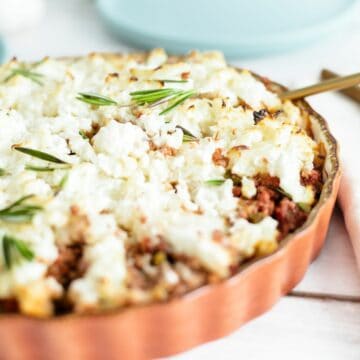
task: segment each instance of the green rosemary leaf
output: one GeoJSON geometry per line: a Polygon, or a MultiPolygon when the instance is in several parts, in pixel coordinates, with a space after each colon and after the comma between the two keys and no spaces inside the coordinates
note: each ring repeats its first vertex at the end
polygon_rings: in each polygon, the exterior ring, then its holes
{"type": "Polygon", "coordinates": [[[177,125],[176,128],[178,128],[182,130],[183,132],[183,142],[189,142],[196,141],[199,139],[189,131],[183,127],[179,125],[177,125]]]}
{"type": "Polygon", "coordinates": [[[43,83],[40,79],[44,76],[43,75],[37,72],[34,72],[30,70],[23,68],[18,68],[16,69],[12,69],[10,75],[4,79],[4,83],[8,82],[9,80],[18,75],[21,76],[25,77],[38,84],[39,85],[43,85],[43,83]]]}
{"type": "Polygon", "coordinates": [[[159,115],[163,115],[167,113],[190,97],[196,94],[196,90],[185,90],[169,88],[163,88],[161,89],[153,89],[136,91],[130,93],[130,95],[134,104],[139,106],[146,105],[156,106],[166,102],[168,102],[168,107],[161,111],[159,115]]]}
{"type": "Polygon", "coordinates": [[[291,201],[292,199],[292,198],[291,194],[290,194],[284,190],[280,187],[275,188],[276,191],[282,195],[290,199],[291,201]]]}
{"type": "Polygon", "coordinates": [[[63,189],[67,182],[68,181],[69,173],[67,172],[62,178],[59,183],[56,187],[55,195],[56,195],[63,189]]]}
{"type": "Polygon", "coordinates": [[[51,172],[56,170],[56,168],[52,167],[47,167],[49,166],[44,167],[31,165],[32,164],[29,164],[25,165],[25,167],[26,171],[27,170],[39,172],[51,172]]]}
{"type": "Polygon", "coordinates": [[[144,90],[132,92],[131,91],[130,95],[135,103],[137,105],[154,104],[158,102],[172,97],[182,92],[182,90],[175,89],[169,88],[164,88],[162,89],[158,89],[144,90]]]}
{"type": "Polygon", "coordinates": [[[69,174],[68,173],[64,175],[59,184],[59,187],[62,189],[65,185],[68,179],[69,174]]]}
{"type": "Polygon", "coordinates": [[[44,58],[40,60],[33,63],[31,67],[34,68],[35,68],[46,62],[48,59],[48,58],[46,55],[44,58]]]}
{"type": "Polygon", "coordinates": [[[309,213],[311,210],[311,205],[306,203],[300,202],[296,204],[298,205],[297,206],[303,211],[307,213],[309,213]]]}
{"type": "Polygon", "coordinates": [[[0,177],[6,175],[6,173],[5,169],[1,168],[0,169],[0,177]]]}
{"type": "Polygon", "coordinates": [[[224,184],[225,180],[226,179],[213,179],[205,181],[205,184],[212,186],[219,186],[223,184],[224,184]]]}
{"type": "Polygon", "coordinates": [[[35,195],[27,195],[22,197],[4,209],[0,210],[0,220],[7,222],[21,223],[22,222],[30,222],[34,216],[37,212],[42,210],[42,207],[36,205],[24,204],[25,201],[33,197],[35,195]]]}
{"type": "Polygon", "coordinates": [[[109,97],[93,93],[80,92],[76,98],[76,99],[89,104],[99,106],[106,106],[117,105],[118,103],[114,100],[109,97]]]}
{"type": "Polygon", "coordinates": [[[2,240],[2,244],[3,252],[6,268],[9,269],[11,268],[11,242],[6,235],[4,235],[2,240]]]}
{"type": "Polygon", "coordinates": [[[16,146],[13,148],[18,151],[33,157],[41,159],[47,161],[59,164],[68,164],[68,163],[50,154],[34,149],[16,146]]]}
{"type": "Polygon", "coordinates": [[[33,251],[22,241],[17,239],[13,239],[15,246],[22,257],[29,261],[30,261],[33,259],[34,255],[33,251]]]}
{"type": "Polygon", "coordinates": [[[4,258],[7,269],[11,269],[18,257],[22,257],[26,260],[31,261],[34,257],[34,253],[28,246],[24,241],[11,236],[4,234],[2,241],[4,258]]]}
{"type": "Polygon", "coordinates": [[[185,134],[183,134],[183,141],[184,143],[197,141],[198,139],[195,137],[185,134]]]}
{"type": "Polygon", "coordinates": [[[165,79],[164,79],[159,80],[165,83],[186,83],[189,81],[187,80],[181,80],[165,79]]]}
{"type": "Polygon", "coordinates": [[[186,90],[188,91],[183,91],[177,95],[173,97],[169,103],[169,105],[167,108],[160,112],[160,115],[163,115],[169,112],[177,106],[184,102],[189,98],[196,94],[196,91],[194,90],[186,90]]]}
{"type": "Polygon", "coordinates": [[[30,195],[26,195],[20,198],[13,203],[9,206],[6,208],[2,210],[0,210],[0,212],[4,210],[8,210],[13,208],[21,204],[27,200],[35,196],[32,194],[28,194],[30,195]]]}
{"type": "Polygon", "coordinates": [[[79,134],[84,140],[88,140],[88,138],[86,134],[83,130],[79,130],[79,134]]]}

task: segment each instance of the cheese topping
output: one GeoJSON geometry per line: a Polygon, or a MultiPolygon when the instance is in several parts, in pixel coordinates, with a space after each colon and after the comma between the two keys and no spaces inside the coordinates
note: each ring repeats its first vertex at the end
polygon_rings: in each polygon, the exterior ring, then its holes
{"type": "MultiPolygon", "coordinates": [[[[301,173],[312,171],[316,147],[314,140],[303,129],[303,120],[298,108],[289,102],[284,103],[248,71],[238,71],[227,65],[222,55],[216,52],[193,53],[174,63],[163,50],[156,49],[147,56],[133,55],[116,56],[97,54],[75,59],[45,59],[35,64],[24,64],[14,60],[0,67],[0,209],[7,208],[21,197],[30,195],[25,204],[40,207],[27,221],[12,221],[0,216],[0,242],[6,235],[20,240],[34,253],[31,261],[12,249],[10,255],[1,246],[0,255],[0,299],[16,299],[22,312],[37,316],[50,316],[54,311],[53,300],[64,296],[72,303],[75,311],[82,312],[113,308],[140,297],[132,285],[129,267],[133,262],[127,250],[139,244],[165,243],[167,251],[176,259],[194,259],[200,268],[221,278],[229,276],[231,267],[242,259],[258,253],[267,254],[276,248],[279,235],[278,220],[268,215],[255,223],[239,216],[240,197],[250,200],[257,195],[256,175],[266,174],[279,179],[281,189],[288,194],[294,202],[312,205],[315,200],[314,188],[301,182],[301,173]],[[197,91],[167,113],[160,114],[170,103],[134,105],[132,92],[163,88],[197,91]],[[79,93],[90,93],[108,97],[118,104],[106,106],[97,106],[78,100],[79,93]],[[57,164],[16,150],[17,146],[49,153],[67,164],[57,164]],[[235,181],[232,175],[241,181],[241,195],[234,194],[235,181]],[[67,267],[69,274],[60,274],[62,267],[67,267]],[[184,140],[187,132],[194,137],[189,141],[184,140]],[[261,120],[254,112],[264,112],[261,120]],[[12,259],[11,266],[6,262],[9,255],[12,259]],[[77,276],[69,275],[76,268],[77,276]],[[24,74],[16,69],[27,69],[24,74]]],[[[166,279],[175,284],[182,277],[167,266],[166,279]]]]}

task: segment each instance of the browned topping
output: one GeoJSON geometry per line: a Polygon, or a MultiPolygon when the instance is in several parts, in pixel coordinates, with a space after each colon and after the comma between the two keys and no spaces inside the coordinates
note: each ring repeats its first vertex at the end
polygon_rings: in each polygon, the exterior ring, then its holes
{"type": "Polygon", "coordinates": [[[181,73],[181,78],[182,80],[186,80],[189,79],[190,76],[190,72],[185,72],[181,73]]]}
{"type": "Polygon", "coordinates": [[[271,112],[270,114],[273,119],[274,119],[278,117],[279,115],[283,113],[283,110],[278,110],[274,112],[271,112]]]}
{"type": "Polygon", "coordinates": [[[212,233],[212,239],[216,242],[222,242],[224,238],[224,233],[220,230],[214,230],[212,233]]]}
{"type": "Polygon", "coordinates": [[[105,77],[105,82],[107,83],[111,81],[111,80],[119,77],[119,74],[114,72],[115,73],[111,73],[107,74],[106,79],[105,77]]]}
{"type": "Polygon", "coordinates": [[[217,148],[214,152],[212,156],[212,161],[213,161],[215,165],[224,167],[225,168],[227,167],[229,163],[229,159],[225,156],[222,154],[222,150],[221,148],[217,148]]]}
{"type": "Polygon", "coordinates": [[[258,111],[255,111],[253,112],[253,116],[255,124],[257,124],[269,114],[267,110],[266,109],[262,109],[258,111]]]}
{"type": "Polygon", "coordinates": [[[217,92],[204,92],[197,95],[197,97],[201,99],[204,99],[213,100],[219,97],[219,93],[217,92]]]}
{"type": "Polygon", "coordinates": [[[69,244],[70,243],[85,243],[87,229],[89,228],[90,224],[87,216],[80,213],[80,210],[78,206],[74,205],[70,207],[70,210],[72,215],[69,220],[68,225],[69,244]]]}
{"type": "Polygon", "coordinates": [[[169,146],[165,146],[167,145],[163,146],[157,149],[160,151],[160,152],[166,156],[175,156],[177,154],[177,150],[169,146]]]}
{"type": "Polygon", "coordinates": [[[139,110],[141,109],[137,107],[132,107],[130,110],[133,115],[137,118],[139,118],[143,115],[143,111],[139,110]]]}
{"type": "Polygon", "coordinates": [[[232,150],[238,151],[243,150],[249,150],[250,148],[249,146],[245,145],[238,145],[233,147],[230,149],[232,150]]]}
{"type": "Polygon", "coordinates": [[[245,112],[245,110],[250,110],[252,109],[250,105],[245,102],[242,98],[238,97],[237,100],[237,104],[233,106],[236,107],[238,107],[241,106],[245,112]]]}
{"type": "Polygon", "coordinates": [[[260,79],[263,83],[267,89],[271,89],[272,85],[272,83],[270,79],[266,77],[262,76],[259,77],[260,79]]]}
{"type": "Polygon", "coordinates": [[[98,133],[100,129],[100,125],[97,123],[93,122],[91,125],[91,130],[89,131],[83,131],[84,135],[90,140],[98,133]]]}

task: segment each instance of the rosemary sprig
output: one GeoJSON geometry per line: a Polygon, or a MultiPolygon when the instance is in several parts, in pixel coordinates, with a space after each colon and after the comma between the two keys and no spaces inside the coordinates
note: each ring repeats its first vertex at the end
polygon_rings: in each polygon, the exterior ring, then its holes
{"type": "Polygon", "coordinates": [[[63,189],[67,182],[68,181],[69,173],[67,172],[61,179],[59,183],[56,187],[55,196],[58,195],[59,192],[63,189]]]}
{"type": "Polygon", "coordinates": [[[17,222],[15,223],[23,222],[27,222],[31,221],[35,214],[43,209],[42,207],[35,205],[24,204],[25,201],[33,197],[35,195],[27,195],[22,197],[4,209],[0,210],[0,220],[7,222],[17,222]]]}
{"type": "Polygon", "coordinates": [[[187,100],[189,98],[196,94],[196,91],[194,90],[186,90],[188,91],[183,91],[179,94],[178,95],[173,97],[169,102],[169,106],[161,112],[160,111],[160,115],[163,115],[171,111],[171,110],[187,100]]]}
{"type": "Polygon", "coordinates": [[[161,89],[155,89],[135,91],[130,93],[130,95],[132,99],[136,105],[147,105],[154,104],[158,102],[172,97],[177,95],[183,91],[179,89],[167,88],[163,88],[161,89]]]}
{"type": "Polygon", "coordinates": [[[14,146],[14,149],[18,151],[33,157],[41,159],[50,162],[58,164],[65,164],[69,165],[68,163],[48,153],[44,152],[34,149],[16,146],[14,146]]]}
{"type": "Polygon", "coordinates": [[[184,143],[187,142],[197,141],[199,139],[194,135],[190,132],[190,131],[179,125],[177,125],[176,128],[178,128],[182,130],[183,134],[183,141],[184,143]]]}
{"type": "Polygon", "coordinates": [[[18,239],[9,235],[5,234],[2,239],[2,245],[5,263],[7,269],[11,269],[14,264],[15,260],[20,257],[24,258],[26,260],[31,261],[34,257],[34,253],[23,240],[18,239]]]}
{"type": "Polygon", "coordinates": [[[154,89],[146,90],[131,92],[130,95],[134,103],[139,106],[146,105],[156,106],[166,102],[168,103],[168,107],[161,111],[159,115],[163,115],[167,113],[177,106],[184,102],[187,99],[191,97],[196,94],[196,90],[185,90],[169,88],[164,88],[160,89],[154,89]]]}
{"type": "Polygon", "coordinates": [[[60,181],[58,185],[59,188],[62,189],[63,189],[63,188],[68,180],[69,174],[70,173],[68,173],[64,175],[60,181]]]}
{"type": "Polygon", "coordinates": [[[84,140],[88,140],[89,139],[85,132],[83,130],[79,130],[79,134],[84,140]]]}
{"type": "Polygon", "coordinates": [[[117,101],[114,100],[109,97],[89,92],[80,92],[76,98],[76,99],[89,104],[97,106],[105,106],[118,105],[117,101]]]}
{"type": "Polygon", "coordinates": [[[189,81],[187,80],[183,80],[167,79],[162,79],[158,80],[161,81],[165,83],[186,83],[189,81]]]}
{"type": "Polygon", "coordinates": [[[12,69],[10,75],[6,77],[3,81],[5,83],[7,82],[14,77],[18,75],[27,78],[36,83],[39,85],[43,85],[43,83],[40,79],[44,76],[40,73],[36,72],[23,68],[15,68],[17,69],[12,69]]]}
{"type": "Polygon", "coordinates": [[[213,179],[205,181],[206,186],[207,185],[214,186],[219,186],[223,184],[227,180],[223,179],[213,179]]]}
{"type": "Polygon", "coordinates": [[[32,165],[31,164],[27,164],[26,166],[25,164],[25,169],[27,170],[39,172],[52,172],[56,170],[58,168],[53,167],[45,166],[44,167],[32,165]]]}

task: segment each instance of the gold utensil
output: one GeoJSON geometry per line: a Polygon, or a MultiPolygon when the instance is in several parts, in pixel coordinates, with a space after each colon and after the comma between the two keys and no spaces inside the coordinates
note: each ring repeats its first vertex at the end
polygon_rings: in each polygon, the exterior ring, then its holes
{"type": "Polygon", "coordinates": [[[312,95],[317,94],[328,91],[335,90],[340,90],[353,87],[356,85],[360,84],[360,73],[350,75],[333,78],[330,78],[319,83],[310,86],[295,90],[286,91],[280,94],[280,98],[283,100],[291,100],[303,98],[312,95]]]}
{"type": "MultiPolygon", "coordinates": [[[[345,89],[341,90],[341,93],[347,96],[360,103],[360,88],[359,86],[355,86],[345,89]]],[[[321,73],[321,78],[324,80],[335,78],[337,78],[340,76],[339,75],[327,69],[323,69],[321,73]]]]}

